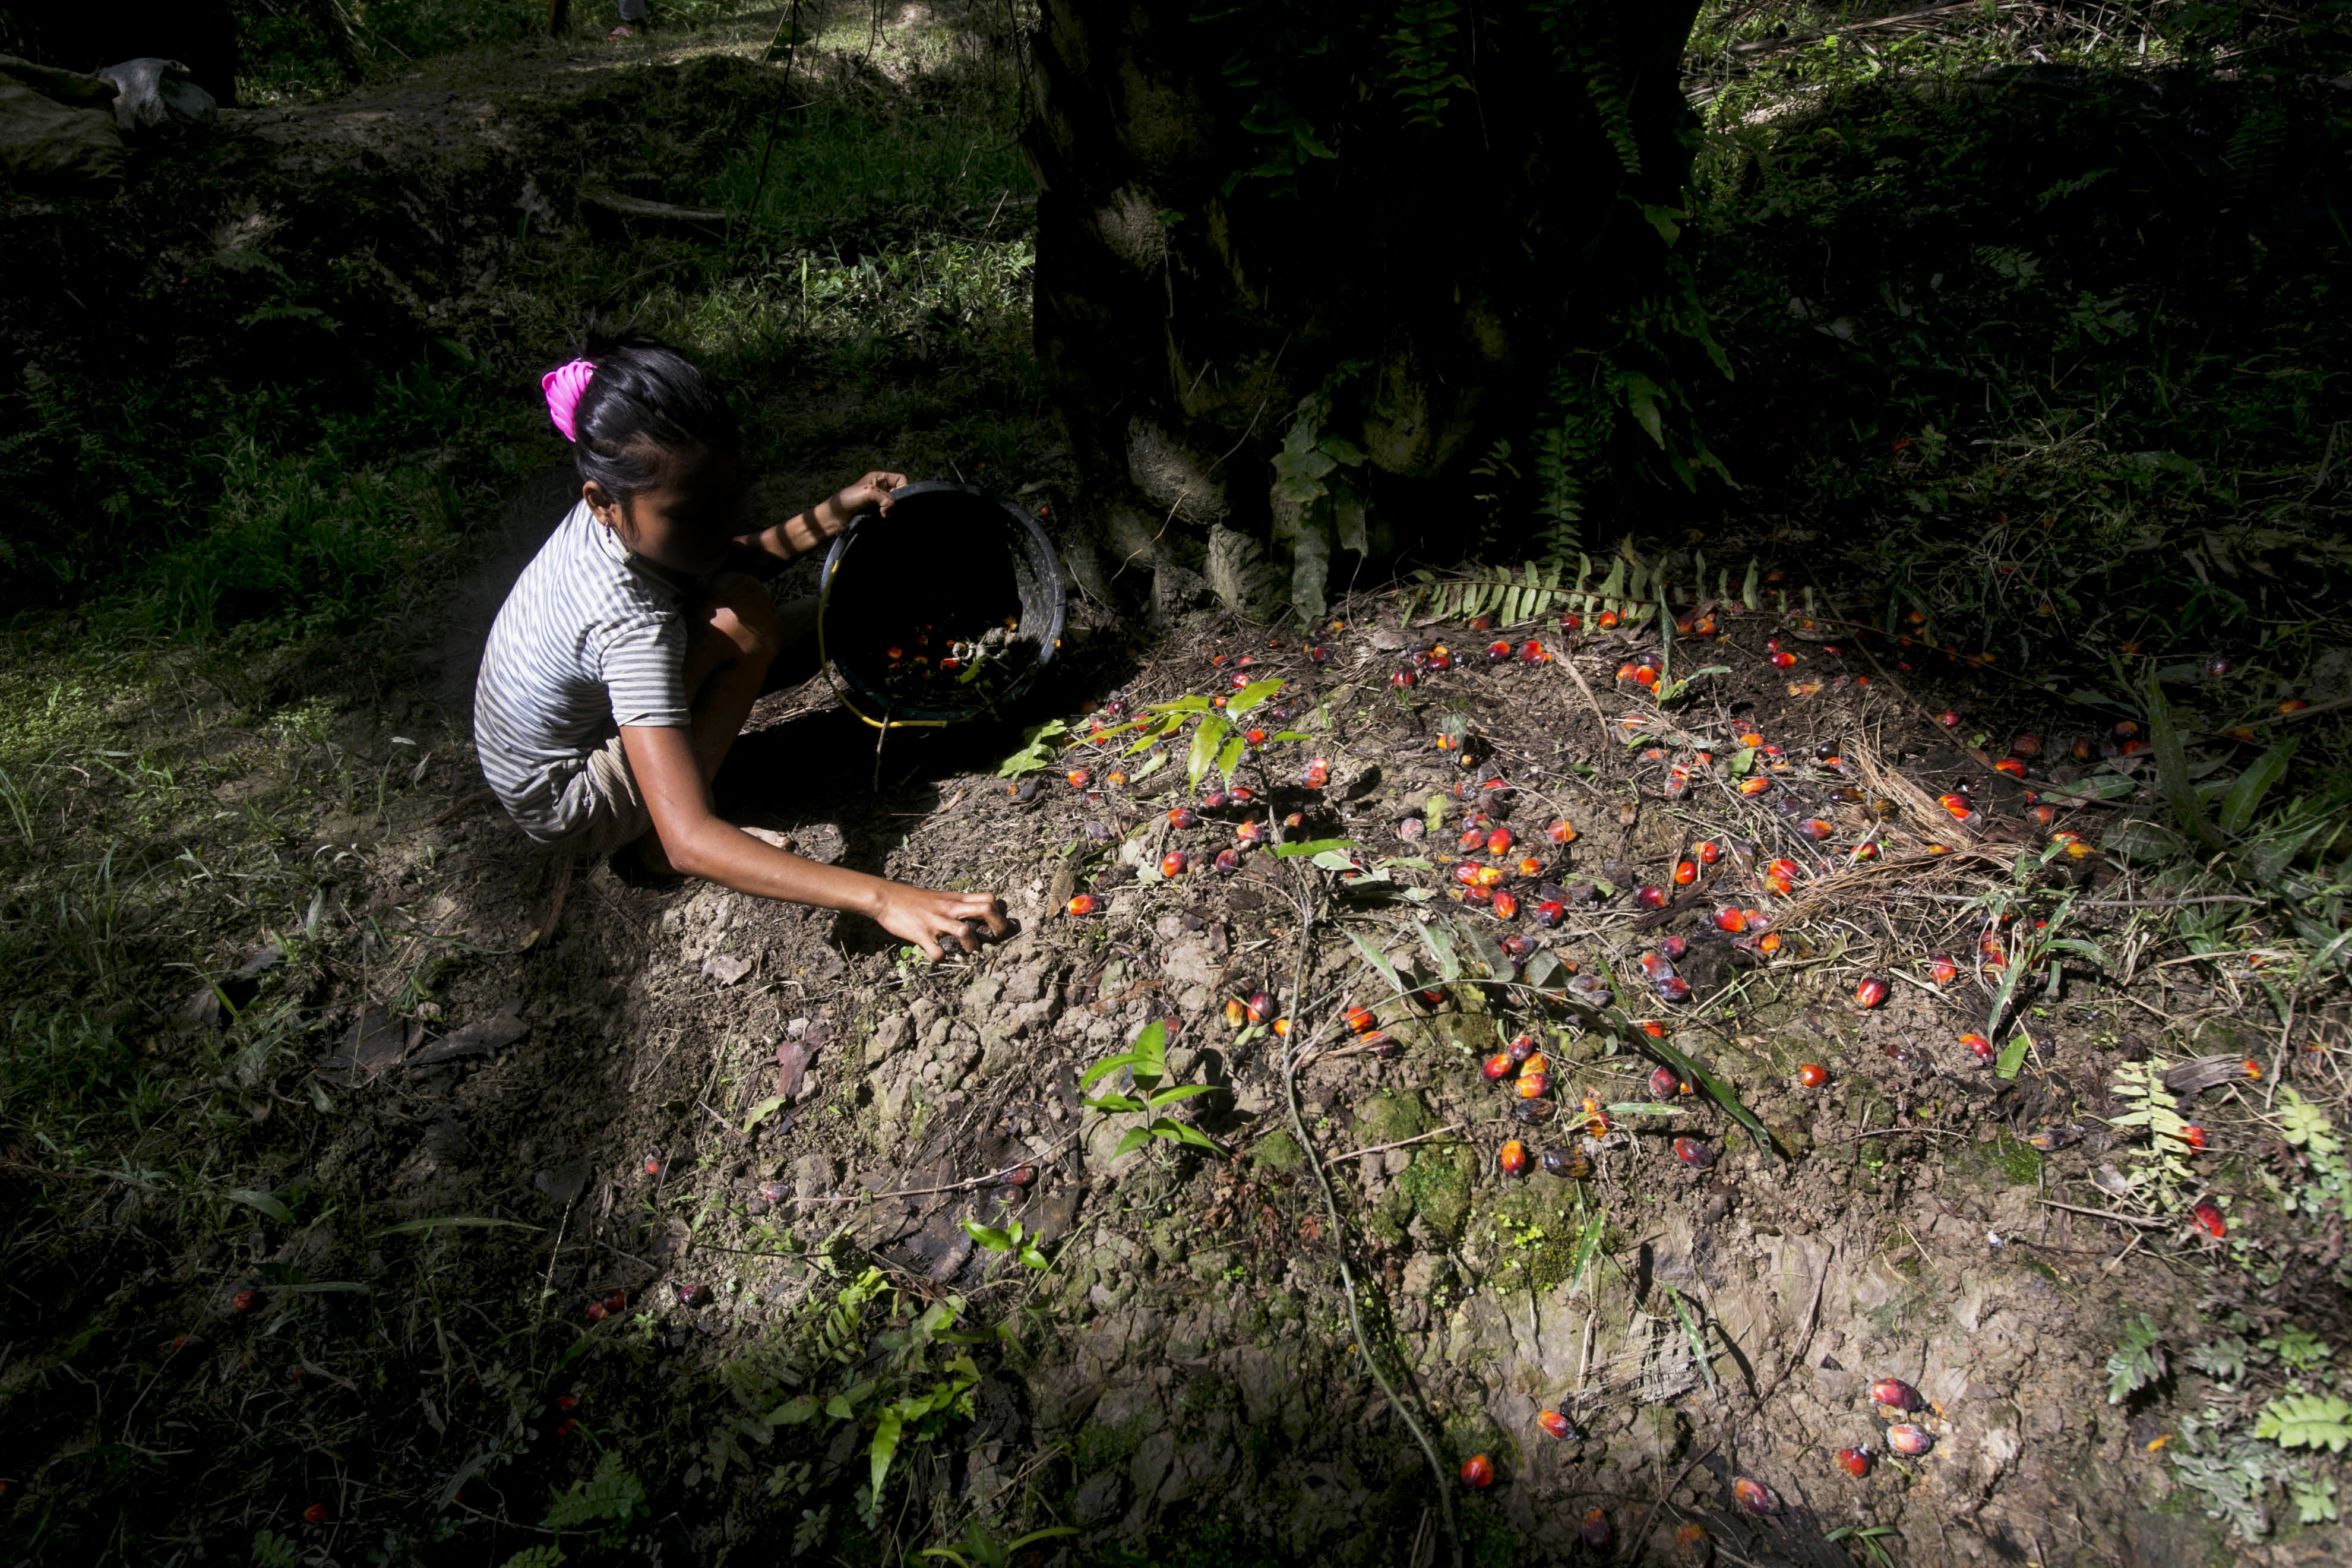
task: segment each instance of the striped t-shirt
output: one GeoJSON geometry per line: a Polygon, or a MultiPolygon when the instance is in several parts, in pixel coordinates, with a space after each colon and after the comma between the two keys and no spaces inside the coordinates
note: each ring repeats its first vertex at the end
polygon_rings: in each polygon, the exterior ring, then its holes
{"type": "Polygon", "coordinates": [[[575,505],[518,579],[491,627],[477,686],[474,734],[488,784],[515,820],[535,839],[552,843],[589,826],[593,800],[585,773],[587,759],[624,726],[687,728],[691,720],[683,671],[688,632],[682,592],[640,563],[582,501],[575,505]]]}

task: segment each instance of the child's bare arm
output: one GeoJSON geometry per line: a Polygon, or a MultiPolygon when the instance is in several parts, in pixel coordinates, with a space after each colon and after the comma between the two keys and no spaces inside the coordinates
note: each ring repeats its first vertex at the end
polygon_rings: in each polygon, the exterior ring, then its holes
{"type": "Polygon", "coordinates": [[[648,809],[663,853],[673,869],[753,895],[866,915],[901,940],[915,943],[933,961],[942,954],[942,938],[969,952],[973,946],[966,921],[982,921],[994,936],[1009,930],[994,895],[926,889],[810,860],[761,842],[717,816],[688,730],[627,725],[621,730],[624,749],[648,809]]]}
{"type": "Polygon", "coordinates": [[[884,471],[869,473],[840,491],[803,510],[783,522],[754,533],[736,536],[738,560],[730,561],[733,568],[761,574],[824,545],[845,528],[852,517],[872,506],[887,513],[891,502],[891,492],[908,483],[904,475],[884,471]]]}

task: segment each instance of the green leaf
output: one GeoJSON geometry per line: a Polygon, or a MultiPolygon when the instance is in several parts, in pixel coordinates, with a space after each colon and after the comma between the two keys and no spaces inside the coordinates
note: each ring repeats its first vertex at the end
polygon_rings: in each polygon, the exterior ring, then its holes
{"type": "Polygon", "coordinates": [[[2030,1038],[2026,1031],[2021,1028],[2004,1047],[1996,1063],[1996,1074],[2005,1080],[2013,1080],[2018,1075],[2028,1050],[2030,1038]]]}
{"type": "Polygon", "coordinates": [[[1380,951],[1356,932],[1343,928],[1344,933],[1387,985],[1391,994],[1402,994],[1406,989],[1395,969],[1380,951]]]}
{"type": "Polygon", "coordinates": [[[2276,1442],[2282,1447],[2326,1447],[2333,1453],[2342,1453],[2352,1441],[2352,1404],[2338,1396],[2309,1394],[2285,1394],[2265,1405],[2254,1429],[2256,1436],[2276,1442]]]}
{"type": "Polygon", "coordinates": [[[1710,1391],[1716,1388],[1717,1381],[1706,1351],[1704,1335],[1679,1290],[1670,1290],[1669,1294],[1685,1331],[1692,1353],[1705,1377],[1710,1391]]]}
{"type": "Polygon", "coordinates": [[[419,1233],[450,1227],[513,1228],[527,1231],[541,1231],[542,1227],[504,1218],[476,1216],[443,1216],[418,1219],[393,1226],[373,1233],[375,1237],[419,1233]]]}
{"type": "Polygon", "coordinates": [[[2182,735],[2159,680],[2151,673],[2147,688],[2151,747],[2160,793],[2170,807],[2177,825],[2185,832],[2210,848],[2221,848],[2221,837],[2212,822],[2207,818],[2189,776],[2182,735]]]}
{"type": "Polygon", "coordinates": [[[1451,931],[1437,921],[1416,922],[1415,930],[1437,967],[1441,982],[1450,983],[1460,978],[1461,966],[1451,931]]]}
{"type": "Polygon", "coordinates": [[[2300,737],[2291,737],[2269,748],[2240,775],[2226,795],[2219,813],[2218,825],[2225,833],[2241,834],[2251,823],[2263,795],[2284,776],[2289,762],[2300,744],[2300,737]]]}
{"type": "Polygon", "coordinates": [[[1192,1126],[1167,1119],[1159,1119],[1152,1123],[1150,1130],[1153,1135],[1214,1152],[1222,1152],[1217,1144],[1192,1126]]]}
{"type": "Polygon", "coordinates": [[[750,1135],[762,1121],[781,1109],[788,1102],[782,1096],[766,1098],[752,1108],[741,1130],[746,1136],[750,1135]]]}
{"type": "Polygon", "coordinates": [[[1740,595],[1741,601],[1745,607],[1752,612],[1760,610],[1759,563],[1752,558],[1747,571],[1740,595]]]}
{"type": "Polygon", "coordinates": [[[2159,1342],[2159,1332],[2152,1318],[2142,1312],[2126,1324],[2116,1349],[2105,1364],[2109,1382],[2109,1405],[2120,1405],[2133,1394],[2162,1379],[2167,1371],[2167,1358],[2159,1342]]]}
{"type": "Polygon", "coordinates": [[[960,1222],[961,1226],[976,1245],[992,1252],[1003,1252],[1011,1250],[1013,1245],[1013,1237],[1003,1229],[983,1226],[973,1220],[966,1219],[960,1222]]]}
{"type": "Polygon", "coordinates": [[[1150,1104],[1156,1109],[1205,1094],[1219,1092],[1220,1086],[1213,1084],[1197,1084],[1181,1086],[1155,1092],[1150,1096],[1150,1104]]]}
{"type": "Polygon", "coordinates": [[[1213,713],[1203,717],[1194,733],[1188,761],[1188,784],[1196,791],[1202,778],[1214,763],[1219,746],[1230,731],[1230,723],[1223,716],[1213,713]]]}
{"type": "Polygon", "coordinates": [[[1143,1058],[1131,1049],[1105,1058],[1090,1067],[1079,1079],[1079,1087],[1082,1090],[1090,1088],[1099,1080],[1123,1068],[1133,1068],[1143,1058]]]}
{"type": "Polygon", "coordinates": [[[1115,1161],[1150,1141],[1151,1133],[1148,1129],[1139,1127],[1131,1130],[1125,1134],[1116,1147],[1111,1158],[1115,1161]]]}
{"type": "Polygon", "coordinates": [[[1356,847],[1353,840],[1334,837],[1277,845],[1273,847],[1272,854],[1277,858],[1286,858],[1303,856],[1312,856],[1332,851],[1343,851],[1356,847]]]}
{"type": "Polygon", "coordinates": [[[881,1412],[869,1452],[872,1499],[878,1509],[884,1485],[899,1441],[904,1417],[899,1407],[894,1405],[881,1412]]]}
{"type": "Polygon", "coordinates": [[[819,1405],[814,1394],[802,1394],[786,1400],[764,1418],[771,1426],[802,1425],[814,1418],[819,1412],[819,1405]]]}
{"type": "Polygon", "coordinates": [[[1279,691],[1284,683],[1279,679],[1268,679],[1251,683],[1234,694],[1229,700],[1225,709],[1227,717],[1241,717],[1279,691]]]}
{"type": "Polygon", "coordinates": [[[1246,754],[1247,749],[1244,740],[1238,735],[1228,739],[1216,758],[1215,766],[1229,786],[1234,774],[1246,754]]]}
{"type": "Polygon", "coordinates": [[[226,1194],[230,1199],[255,1209],[275,1222],[281,1224],[290,1223],[293,1217],[291,1212],[282,1201],[270,1194],[251,1189],[232,1189],[226,1194]]]}

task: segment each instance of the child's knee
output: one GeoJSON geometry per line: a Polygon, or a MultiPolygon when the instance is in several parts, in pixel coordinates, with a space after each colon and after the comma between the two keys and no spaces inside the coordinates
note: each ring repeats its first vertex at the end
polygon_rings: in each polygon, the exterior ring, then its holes
{"type": "Polygon", "coordinates": [[[772,657],[784,644],[783,628],[773,602],[762,584],[744,574],[729,573],[712,580],[705,609],[707,625],[710,631],[732,644],[742,657],[772,657]]]}

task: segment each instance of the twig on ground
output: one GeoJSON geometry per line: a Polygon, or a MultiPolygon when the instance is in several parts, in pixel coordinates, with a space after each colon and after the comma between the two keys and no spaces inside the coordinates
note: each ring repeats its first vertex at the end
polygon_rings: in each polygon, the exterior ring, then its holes
{"type": "Polygon", "coordinates": [[[1334,1164],[1415,1144],[1462,1131],[1461,1125],[1457,1123],[1411,1138],[1328,1157],[1327,1163],[1334,1164]]]}
{"type": "Polygon", "coordinates": [[[2037,1200],[2046,1206],[2133,1226],[2154,1228],[2169,1228],[2174,1222],[2167,1219],[2150,1218],[2130,1215],[2113,1211],[2089,1208],[2043,1198],[2037,1200]]]}
{"type": "Polygon", "coordinates": [[[1075,1131],[1043,1153],[984,1175],[937,1186],[866,1194],[834,1194],[818,1201],[839,1204],[898,1197],[934,1194],[989,1184],[1027,1166],[1046,1163],[1075,1141],[1078,1134],[1075,1131]]]}

